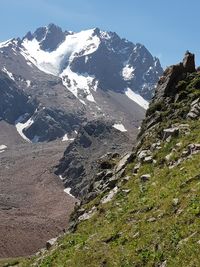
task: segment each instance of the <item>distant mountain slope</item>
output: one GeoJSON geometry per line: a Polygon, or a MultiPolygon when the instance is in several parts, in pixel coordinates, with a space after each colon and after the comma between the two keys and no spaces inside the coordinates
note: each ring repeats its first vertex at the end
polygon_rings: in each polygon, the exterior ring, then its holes
{"type": "Polygon", "coordinates": [[[65,31],[51,23],[46,27],[39,28],[33,33],[28,32],[24,38],[12,39],[0,44],[0,68],[15,85],[20,90],[24,92],[29,97],[37,102],[40,107],[35,113],[32,125],[25,118],[23,123],[27,123],[23,132],[28,139],[36,141],[49,141],[53,139],[59,138],[67,134],[73,138],[83,121],[88,121],[96,119],[103,119],[114,124],[122,124],[131,136],[135,137],[148,105],[147,100],[150,100],[154,92],[155,85],[162,72],[159,60],[153,57],[147,49],[141,44],[134,44],[124,39],[122,39],[115,33],[103,31],[97,28],[76,33],[65,31]],[[44,131],[40,131],[41,125],[39,122],[45,122],[44,131]],[[49,134],[50,127],[52,134],[49,134]]]}

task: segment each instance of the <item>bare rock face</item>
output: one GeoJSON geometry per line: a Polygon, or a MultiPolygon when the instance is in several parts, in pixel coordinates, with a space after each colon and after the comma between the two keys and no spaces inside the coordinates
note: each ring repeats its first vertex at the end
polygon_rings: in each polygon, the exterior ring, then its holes
{"type": "Polygon", "coordinates": [[[191,53],[188,51],[186,51],[185,56],[183,60],[183,65],[184,69],[188,72],[192,72],[191,73],[196,71],[195,66],[195,55],[191,53]]]}
{"type": "MultiPolygon", "coordinates": [[[[95,186],[99,188],[101,182],[106,183],[106,181],[115,184],[117,180],[107,181],[112,177],[113,159],[113,153],[117,158],[118,154],[115,152],[122,153],[127,152],[132,146],[132,140],[129,139],[127,135],[115,129],[108,123],[101,121],[91,121],[81,128],[76,138],[67,148],[64,153],[64,155],[57,167],[56,174],[61,176],[66,188],[71,188],[71,193],[78,198],[82,198],[92,191],[90,187],[96,182],[95,186]]],[[[132,156],[129,153],[123,160],[120,167],[117,168],[119,172],[125,163],[132,156]]]]}
{"type": "MultiPolygon", "coordinates": [[[[148,111],[147,109],[146,117],[139,135],[141,136],[146,130],[151,128],[162,121],[163,119],[161,115],[162,111],[168,110],[171,104],[179,101],[180,95],[180,90],[178,85],[180,81],[184,81],[190,73],[196,72],[195,66],[194,55],[188,51],[187,51],[182,62],[176,65],[173,65],[169,67],[164,71],[163,76],[159,79],[157,87],[155,91],[155,94],[151,102],[148,111]]],[[[195,102],[193,106],[191,107],[191,111],[188,115],[188,117],[195,118],[196,115],[197,117],[199,112],[198,107],[195,102]]],[[[174,115],[179,110],[174,109],[174,115]]]]}
{"type": "Polygon", "coordinates": [[[163,97],[171,96],[176,94],[175,86],[178,82],[179,81],[184,78],[187,73],[191,73],[196,71],[195,67],[194,54],[193,54],[188,51],[187,51],[184,58],[182,62],[176,65],[173,65],[169,67],[164,71],[163,75],[160,79],[156,90],[154,100],[159,100],[163,97]]]}

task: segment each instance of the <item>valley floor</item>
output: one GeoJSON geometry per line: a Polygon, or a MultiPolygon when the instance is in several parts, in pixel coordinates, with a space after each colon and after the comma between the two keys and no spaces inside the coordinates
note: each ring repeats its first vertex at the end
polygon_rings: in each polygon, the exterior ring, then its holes
{"type": "Polygon", "coordinates": [[[9,125],[4,122],[0,122],[0,146],[7,146],[4,151],[1,148],[0,159],[0,250],[0,258],[23,256],[32,254],[36,252],[41,248],[45,246],[46,241],[56,236],[64,230],[67,226],[67,222],[75,204],[75,199],[70,196],[63,191],[63,186],[58,177],[54,175],[52,166],[56,165],[61,157],[66,147],[66,143],[59,141],[44,144],[34,144],[26,143],[17,135],[14,127],[9,125]]]}

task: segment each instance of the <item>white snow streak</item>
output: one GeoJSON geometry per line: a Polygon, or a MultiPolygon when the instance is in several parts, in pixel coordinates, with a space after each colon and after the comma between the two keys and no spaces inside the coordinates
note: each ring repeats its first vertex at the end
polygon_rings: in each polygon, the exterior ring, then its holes
{"type": "Polygon", "coordinates": [[[72,197],[75,198],[75,196],[74,196],[70,193],[71,189],[72,188],[65,188],[64,191],[66,193],[72,197]]]}
{"type": "Polygon", "coordinates": [[[94,82],[94,78],[90,76],[88,75],[90,74],[85,73],[81,75],[71,71],[70,67],[68,66],[60,75],[61,78],[62,76],[63,85],[72,93],[85,105],[87,104],[81,99],[80,100],[79,91],[81,90],[86,94],[86,98],[88,101],[95,102],[94,98],[91,92],[90,93],[90,88],[92,88],[92,85],[95,92],[97,87],[98,83],[95,82],[95,84],[93,87],[94,82]]]}
{"type": "Polygon", "coordinates": [[[122,132],[126,132],[127,131],[124,126],[123,124],[114,124],[113,127],[118,130],[122,132]]]}
{"type": "Polygon", "coordinates": [[[7,146],[5,145],[0,145],[0,153],[6,152],[5,151],[7,148],[7,146]]]}
{"type": "Polygon", "coordinates": [[[27,87],[30,87],[31,83],[31,81],[30,80],[26,80],[27,87]]]}
{"type": "Polygon", "coordinates": [[[4,66],[2,70],[2,71],[8,75],[8,77],[14,81],[15,81],[15,80],[12,73],[8,71],[4,66]]]}
{"type": "Polygon", "coordinates": [[[20,116],[15,122],[15,126],[18,132],[22,138],[28,142],[31,142],[31,140],[27,138],[23,132],[23,130],[30,127],[34,122],[32,119],[33,118],[28,119],[25,123],[20,122],[23,121],[24,117],[25,116],[20,116]]]}
{"type": "Polygon", "coordinates": [[[75,139],[73,138],[68,138],[68,136],[69,135],[65,134],[62,139],[63,143],[65,141],[73,141],[75,139]]]}
{"type": "Polygon", "coordinates": [[[134,92],[129,88],[128,87],[125,91],[125,93],[127,96],[128,97],[139,105],[145,109],[147,109],[149,104],[148,101],[146,101],[143,97],[138,94],[134,92]]]}

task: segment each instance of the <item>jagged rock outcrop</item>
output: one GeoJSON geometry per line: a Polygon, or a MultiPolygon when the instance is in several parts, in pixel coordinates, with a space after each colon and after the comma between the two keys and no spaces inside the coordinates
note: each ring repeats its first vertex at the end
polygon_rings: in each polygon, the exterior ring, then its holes
{"type": "MultiPolygon", "coordinates": [[[[127,135],[113,128],[111,124],[100,121],[92,121],[83,126],[75,139],[67,148],[62,159],[57,167],[56,174],[60,175],[66,187],[71,189],[70,193],[79,198],[85,197],[90,199],[97,195],[101,191],[113,187],[117,180],[117,178],[113,176],[116,163],[119,159],[119,153],[124,153],[131,149],[131,141],[127,135]]],[[[116,171],[119,172],[124,167],[130,157],[130,155],[121,162],[121,167],[116,171]]]]}
{"type": "MultiPolygon", "coordinates": [[[[167,115],[169,118],[183,116],[186,118],[187,114],[189,111],[189,102],[191,102],[194,98],[196,102],[196,95],[192,95],[187,104],[182,106],[182,109],[187,109],[187,112],[185,111],[181,113],[181,108],[179,108],[179,104],[182,101],[186,101],[187,90],[187,84],[186,80],[188,80],[188,84],[191,79],[193,79],[193,73],[196,73],[194,57],[194,54],[187,51],[184,58],[182,62],[176,65],[173,65],[169,67],[164,71],[163,76],[159,79],[157,87],[155,91],[155,95],[150,103],[149,109],[147,111],[145,120],[143,122],[141,130],[138,136],[141,136],[147,129],[151,128],[164,120],[167,115]]],[[[191,117],[196,116],[193,114],[198,114],[198,107],[197,102],[191,103],[191,109],[188,116],[191,117]]]]}
{"type": "Polygon", "coordinates": [[[194,54],[191,53],[187,51],[184,58],[182,62],[176,65],[171,66],[166,69],[161,77],[158,82],[158,85],[155,92],[155,97],[153,98],[153,102],[161,101],[164,97],[170,97],[175,96],[177,92],[176,88],[177,82],[185,78],[187,73],[191,73],[196,71],[195,67],[194,54]]]}

